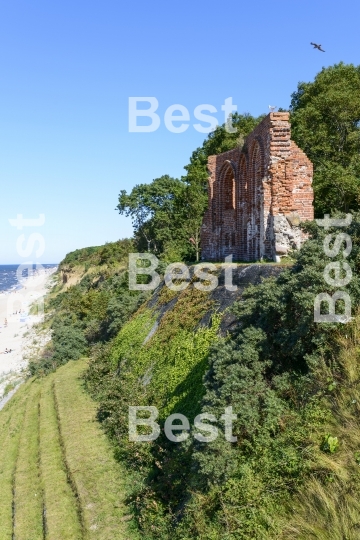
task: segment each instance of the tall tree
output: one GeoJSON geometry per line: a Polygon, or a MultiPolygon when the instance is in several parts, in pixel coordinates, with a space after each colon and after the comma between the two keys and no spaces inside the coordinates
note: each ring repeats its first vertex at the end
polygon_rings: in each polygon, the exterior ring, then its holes
{"type": "Polygon", "coordinates": [[[300,82],[297,91],[292,94],[291,110],[292,138],[305,152],[314,164],[315,211],[318,216],[338,210],[347,212],[358,208],[360,188],[360,66],[348,65],[341,63],[323,69],[311,83],[300,82]]]}
{"type": "Polygon", "coordinates": [[[173,178],[168,175],[163,176],[155,179],[149,184],[137,184],[128,195],[124,189],[120,193],[117,208],[120,214],[131,217],[138,248],[142,248],[145,240],[147,251],[151,250],[157,253],[161,252],[165,243],[175,234],[174,229],[176,226],[175,220],[176,208],[175,201],[184,187],[182,181],[173,178]]]}
{"type": "Polygon", "coordinates": [[[192,154],[189,164],[185,166],[186,174],[179,180],[166,175],[156,179],[149,184],[140,184],[135,186],[129,195],[125,190],[120,191],[118,207],[119,213],[131,217],[133,223],[136,244],[139,250],[145,248],[170,260],[199,260],[201,251],[200,240],[200,230],[204,213],[208,203],[207,180],[208,179],[207,160],[210,155],[218,154],[238,146],[242,146],[247,135],[253,130],[263,117],[256,118],[248,114],[233,114],[232,119],[232,124],[236,131],[230,132],[225,128],[225,124],[216,128],[205,140],[202,146],[196,149],[192,154]]]}

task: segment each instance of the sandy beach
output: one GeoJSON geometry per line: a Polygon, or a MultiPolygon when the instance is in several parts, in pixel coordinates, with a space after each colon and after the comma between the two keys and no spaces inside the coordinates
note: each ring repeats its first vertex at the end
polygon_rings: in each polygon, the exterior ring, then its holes
{"type": "Polygon", "coordinates": [[[50,337],[36,332],[34,326],[42,320],[41,305],[43,299],[53,284],[53,274],[57,271],[57,267],[47,269],[43,269],[42,273],[23,280],[21,288],[0,294],[0,400],[2,399],[5,389],[17,385],[22,381],[29,359],[34,351],[34,347],[38,349],[43,347],[50,337]],[[34,303],[39,303],[40,309],[40,314],[30,315],[30,308],[34,303]]]}

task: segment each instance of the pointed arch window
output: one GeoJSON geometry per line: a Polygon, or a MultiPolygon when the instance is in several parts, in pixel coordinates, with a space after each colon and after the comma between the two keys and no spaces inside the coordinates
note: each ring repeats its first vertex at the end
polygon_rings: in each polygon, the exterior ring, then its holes
{"type": "Polygon", "coordinates": [[[235,183],[234,172],[230,164],[226,169],[224,173],[223,180],[223,192],[224,210],[231,210],[235,209],[235,183]]]}

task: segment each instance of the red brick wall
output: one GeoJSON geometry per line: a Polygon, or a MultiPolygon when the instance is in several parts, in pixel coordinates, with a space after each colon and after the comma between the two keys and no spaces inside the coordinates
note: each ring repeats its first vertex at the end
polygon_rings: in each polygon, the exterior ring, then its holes
{"type": "Polygon", "coordinates": [[[202,252],[202,260],[222,260],[231,253],[234,260],[258,260],[265,257],[273,260],[299,246],[303,238],[298,226],[300,220],[312,220],[313,216],[312,164],[306,156],[291,139],[289,113],[270,113],[246,139],[243,146],[215,156],[210,156],[208,160],[209,180],[209,206],[204,218],[201,234],[202,252]]]}

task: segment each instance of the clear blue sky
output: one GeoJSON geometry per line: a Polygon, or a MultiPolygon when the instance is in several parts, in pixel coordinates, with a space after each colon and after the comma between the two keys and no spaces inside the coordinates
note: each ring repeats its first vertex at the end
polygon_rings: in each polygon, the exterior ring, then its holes
{"type": "Polygon", "coordinates": [[[289,107],[290,96],[299,81],[310,81],[321,68],[341,61],[359,64],[360,36],[358,29],[360,7],[356,1],[310,0],[294,2],[260,0],[256,2],[185,0],[180,2],[146,1],[127,3],[117,0],[1,1],[0,6],[0,264],[20,263],[37,257],[22,258],[17,252],[16,243],[19,234],[42,233],[46,246],[41,262],[58,262],[68,252],[81,247],[101,244],[131,235],[131,221],[115,212],[119,191],[162,175],[181,176],[192,152],[206,136],[193,129],[193,110],[198,104],[209,103],[218,109],[218,121],[223,122],[221,106],[226,98],[231,96],[239,111],[256,115],[268,111],[268,104],[289,107]],[[128,133],[128,98],[132,96],[154,96],[159,100],[160,128],[154,133],[128,133]],[[191,116],[189,129],[181,134],[169,133],[164,126],[163,116],[167,107],[177,103],[187,106],[191,116]],[[9,225],[8,218],[15,218],[18,213],[29,219],[45,213],[45,226],[19,231],[9,225]],[[327,53],[313,50],[309,41],[321,43],[327,53]]]}

